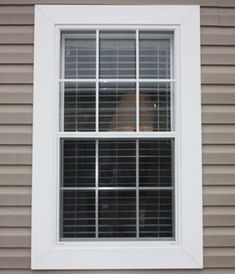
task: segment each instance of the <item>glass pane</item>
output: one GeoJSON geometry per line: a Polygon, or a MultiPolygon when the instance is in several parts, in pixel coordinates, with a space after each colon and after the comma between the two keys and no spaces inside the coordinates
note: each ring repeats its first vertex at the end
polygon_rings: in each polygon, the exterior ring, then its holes
{"type": "Polygon", "coordinates": [[[135,32],[126,32],[104,31],[100,31],[100,46],[99,57],[100,61],[99,65],[100,73],[99,71],[100,78],[135,78],[136,70],[136,51],[135,47],[136,43],[135,38],[135,32]]]}
{"type": "Polygon", "coordinates": [[[163,38],[164,34],[158,32],[150,31],[140,31],[139,36],[139,67],[140,65],[139,72],[140,78],[164,79],[168,79],[171,78],[171,67],[170,44],[170,38],[163,38]]]}
{"type": "Polygon", "coordinates": [[[95,191],[73,190],[63,190],[61,193],[62,204],[61,207],[62,210],[61,215],[61,226],[62,224],[61,233],[61,238],[95,238],[95,191]]]}
{"type": "Polygon", "coordinates": [[[80,32],[67,35],[64,39],[65,46],[64,55],[64,78],[74,79],[95,78],[96,76],[96,35],[95,31],[89,32],[80,32]]]}
{"type": "Polygon", "coordinates": [[[95,83],[83,83],[67,82],[62,84],[61,101],[61,106],[64,101],[64,106],[61,107],[65,109],[61,112],[62,118],[64,121],[64,131],[95,131],[95,125],[96,117],[95,119],[96,109],[96,90],[95,83]],[[64,91],[62,90],[64,85],[64,91]]]}
{"type": "Polygon", "coordinates": [[[110,141],[99,141],[99,187],[124,187],[131,186],[136,187],[136,141],[114,141],[108,140],[110,141]]]}
{"type": "Polygon", "coordinates": [[[139,200],[140,206],[139,215],[140,233],[140,237],[144,238],[145,237],[168,238],[174,238],[173,223],[173,196],[171,190],[139,190],[139,200]]]}
{"type": "Polygon", "coordinates": [[[62,148],[61,146],[62,154],[61,152],[62,158],[62,162],[61,166],[62,170],[62,187],[90,187],[95,186],[95,141],[77,140],[62,140],[62,148]]]}
{"type": "Polygon", "coordinates": [[[140,83],[139,99],[140,109],[140,131],[171,131],[171,83],[140,83]]]}
{"type": "Polygon", "coordinates": [[[136,237],[136,191],[111,190],[100,190],[99,193],[99,238],[117,238],[136,237]]]}
{"type": "Polygon", "coordinates": [[[136,90],[135,83],[104,83],[100,84],[99,95],[99,131],[136,131],[136,90]]]}
{"type": "Polygon", "coordinates": [[[174,170],[174,145],[173,140],[164,140],[166,139],[160,140],[140,140],[139,143],[139,187],[170,187],[174,184],[173,180],[174,176],[173,172],[174,170]]]}

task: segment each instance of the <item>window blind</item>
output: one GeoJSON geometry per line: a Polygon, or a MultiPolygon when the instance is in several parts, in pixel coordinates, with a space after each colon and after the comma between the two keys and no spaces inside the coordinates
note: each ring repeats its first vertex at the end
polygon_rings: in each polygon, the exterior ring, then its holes
{"type": "Polygon", "coordinates": [[[173,151],[174,145],[172,140],[163,139],[165,140],[101,140],[97,141],[71,140],[62,140],[61,144],[64,155],[62,166],[62,179],[61,196],[63,197],[62,218],[62,238],[104,238],[129,238],[140,238],[163,237],[170,238],[173,234],[173,185],[174,187],[173,170],[174,162],[173,151]],[[95,170],[98,169],[98,181],[96,185],[95,181],[95,170]]]}
{"type": "Polygon", "coordinates": [[[136,127],[136,90],[135,83],[117,83],[101,83],[99,90],[99,127],[100,131],[135,131],[136,127]]]}
{"type": "Polygon", "coordinates": [[[114,32],[100,31],[100,47],[99,51],[100,56],[99,63],[99,72],[100,78],[125,78],[123,79],[130,78],[135,78],[136,70],[136,61],[135,44],[136,46],[135,37],[135,32],[114,32]]]}
{"type": "Polygon", "coordinates": [[[62,191],[61,195],[63,203],[61,206],[62,237],[67,239],[72,238],[72,239],[77,238],[95,238],[95,193],[96,192],[92,191],[68,189],[62,191]]]}
{"type": "Polygon", "coordinates": [[[71,38],[65,38],[64,43],[65,43],[64,47],[64,67],[62,71],[64,75],[64,78],[68,78],[72,79],[77,78],[84,79],[91,78],[95,78],[96,72],[96,46],[95,33],[94,31],[90,32],[86,31],[87,32],[80,32],[75,35],[71,34],[71,38]]]}
{"type": "Polygon", "coordinates": [[[136,237],[136,190],[126,190],[118,189],[116,190],[99,190],[99,225],[98,227],[99,231],[99,238],[131,238],[136,237]]]}
{"type": "Polygon", "coordinates": [[[96,102],[95,97],[95,93],[96,91],[94,83],[81,83],[67,82],[63,84],[64,86],[63,92],[64,92],[63,96],[64,100],[63,104],[64,104],[63,116],[64,130],[67,131],[95,131],[95,118],[96,120],[95,107],[96,102]]]}
{"type": "Polygon", "coordinates": [[[139,109],[140,121],[140,131],[170,131],[171,129],[171,83],[140,83],[139,92],[139,97],[140,105],[139,109]]]}
{"type": "Polygon", "coordinates": [[[154,32],[150,31],[144,32],[146,31],[140,31],[139,36],[140,40],[139,41],[139,46],[140,52],[139,50],[140,60],[139,58],[140,66],[140,78],[165,79],[169,79],[171,75],[171,65],[172,65],[170,60],[171,56],[170,51],[170,39],[164,39],[164,34],[162,34],[162,38],[159,38],[159,33],[154,32]]]}
{"type": "Polygon", "coordinates": [[[149,30],[133,30],[128,31],[116,30],[87,30],[62,33],[60,97],[60,132],[64,132],[60,140],[60,240],[65,241],[126,239],[144,240],[148,239],[161,240],[172,240],[175,236],[175,220],[174,211],[175,189],[175,143],[174,136],[161,138],[156,133],[174,132],[174,101],[173,56],[172,52],[173,42],[172,33],[149,30]],[[136,134],[135,138],[131,137],[132,132],[136,134]],[[99,133],[104,134],[100,137],[99,133]]]}

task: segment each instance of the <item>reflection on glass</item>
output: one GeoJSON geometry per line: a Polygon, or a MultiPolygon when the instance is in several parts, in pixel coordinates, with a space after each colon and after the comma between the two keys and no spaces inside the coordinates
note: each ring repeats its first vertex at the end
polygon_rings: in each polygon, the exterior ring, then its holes
{"type": "Polygon", "coordinates": [[[135,91],[136,89],[134,83],[104,83],[100,84],[99,97],[99,131],[135,131],[136,127],[136,95],[135,91]]]}
{"type": "Polygon", "coordinates": [[[75,238],[95,238],[95,191],[73,190],[63,190],[61,194],[62,204],[62,221],[61,238],[67,239],[70,238],[74,239],[75,238]]]}
{"type": "Polygon", "coordinates": [[[61,147],[62,152],[63,150],[63,156],[61,166],[62,174],[62,181],[63,187],[95,187],[95,141],[89,140],[66,140],[62,140],[61,147]]]}
{"type": "Polygon", "coordinates": [[[173,205],[173,199],[172,190],[139,190],[139,221],[140,227],[139,229],[141,238],[146,238],[150,237],[159,238],[174,238],[173,225],[173,213],[172,209],[173,205]]]}
{"type": "Polygon", "coordinates": [[[140,100],[139,98],[140,104],[140,131],[171,131],[171,90],[170,83],[140,83],[140,100]]]}
{"type": "Polygon", "coordinates": [[[99,141],[99,186],[106,187],[124,187],[131,186],[136,187],[136,142],[133,140],[124,140],[114,141],[108,140],[110,141],[99,141]]]}
{"type": "Polygon", "coordinates": [[[100,31],[100,37],[99,66],[100,73],[99,71],[100,78],[135,78],[136,67],[135,46],[136,42],[135,41],[135,32],[128,32],[100,31]]]}
{"type": "Polygon", "coordinates": [[[83,31],[79,32],[76,32],[76,36],[72,34],[68,34],[65,38],[64,65],[64,78],[70,79],[74,79],[95,78],[96,72],[96,36],[95,31],[83,31]]]}
{"type": "Polygon", "coordinates": [[[173,175],[174,166],[173,162],[174,156],[173,158],[174,145],[173,140],[169,139],[160,139],[156,140],[140,140],[139,143],[139,187],[172,187],[173,183],[174,173],[173,175]]]}
{"type": "Polygon", "coordinates": [[[100,190],[99,193],[99,238],[119,238],[136,237],[136,190],[100,190]]]}
{"type": "Polygon", "coordinates": [[[95,109],[96,105],[95,90],[95,83],[85,83],[71,82],[67,82],[62,85],[63,88],[64,85],[64,91],[62,88],[61,96],[61,102],[65,101],[64,102],[64,131],[95,131],[95,109]],[[64,99],[63,97],[64,94],[64,99]]]}
{"type": "Polygon", "coordinates": [[[163,38],[163,35],[161,33],[152,31],[140,31],[139,36],[139,65],[140,73],[139,71],[140,78],[164,79],[169,79],[171,76],[171,67],[170,44],[170,38],[163,38]]]}

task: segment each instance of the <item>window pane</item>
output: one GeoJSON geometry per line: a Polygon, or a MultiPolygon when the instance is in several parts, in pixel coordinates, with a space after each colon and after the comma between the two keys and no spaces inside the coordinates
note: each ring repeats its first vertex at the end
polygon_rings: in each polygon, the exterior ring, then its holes
{"type": "Polygon", "coordinates": [[[61,153],[62,157],[61,172],[61,221],[63,238],[81,238],[86,237],[97,238],[120,238],[137,237],[136,209],[139,209],[139,236],[142,238],[148,237],[161,238],[170,238],[174,236],[174,212],[173,208],[174,175],[174,139],[139,140],[139,149],[136,151],[137,140],[98,140],[98,151],[96,160],[96,140],[73,140],[63,139],[61,143],[61,153]],[[137,189],[136,166],[138,164],[139,182],[139,186],[137,189]],[[98,170],[98,185],[96,186],[96,180],[95,173],[96,167],[98,170]],[[95,234],[95,226],[98,222],[98,235],[95,234]],[[98,216],[97,220],[95,215],[96,205],[98,208],[98,216]],[[138,202],[136,199],[138,190],[139,196],[138,202]],[[137,160],[137,153],[139,156],[137,160]]]}
{"type": "Polygon", "coordinates": [[[70,34],[71,38],[65,37],[65,42],[64,40],[65,45],[64,60],[64,78],[70,78],[68,79],[75,78],[81,79],[88,78],[95,78],[96,72],[96,36],[95,31],[91,32],[79,32],[75,34],[70,34]]]}
{"type": "Polygon", "coordinates": [[[135,131],[136,127],[136,88],[134,83],[104,83],[100,84],[99,95],[99,131],[135,131]]]}
{"type": "Polygon", "coordinates": [[[136,52],[135,46],[136,42],[135,41],[135,32],[127,32],[101,31],[100,34],[100,44],[99,42],[100,47],[99,56],[100,62],[99,64],[100,70],[99,74],[101,78],[135,78],[136,70],[136,61],[135,50],[136,52]]]}
{"type": "Polygon", "coordinates": [[[61,206],[62,210],[61,214],[62,220],[61,238],[95,238],[95,191],[73,190],[63,190],[61,193],[62,204],[61,206]]]}
{"type": "Polygon", "coordinates": [[[124,187],[131,186],[136,187],[136,141],[109,141],[99,141],[99,187],[124,187]]]}
{"type": "Polygon", "coordinates": [[[99,238],[105,238],[109,237],[111,238],[115,238],[136,237],[136,191],[112,190],[100,190],[99,193],[99,238]]]}
{"type": "MultiPolygon", "coordinates": [[[[65,240],[87,238],[93,239],[124,238],[137,238],[174,239],[174,139],[168,139],[114,139],[77,139],[61,138],[61,167],[60,222],[61,226],[60,237],[65,240]]],[[[136,36],[135,31],[100,31],[99,44],[99,81],[93,81],[88,79],[96,79],[96,31],[78,31],[64,36],[64,58],[62,66],[64,70],[63,78],[83,79],[83,81],[73,81],[61,83],[61,131],[70,132],[95,132],[98,120],[98,131],[105,132],[136,131],[136,93],[136,81],[130,80],[106,80],[110,79],[136,79],[136,36]]],[[[174,124],[173,110],[172,83],[168,82],[145,81],[141,79],[168,79],[172,77],[171,66],[171,41],[170,33],[162,33],[154,31],[139,31],[139,114],[138,118],[140,132],[171,131],[174,124]]]]}
{"type": "Polygon", "coordinates": [[[173,140],[156,140],[140,140],[139,143],[139,187],[169,187],[173,186],[173,180],[174,176],[173,172],[174,168],[174,145],[173,140]]]}
{"type": "Polygon", "coordinates": [[[61,165],[62,171],[62,187],[90,187],[95,186],[95,141],[75,140],[62,140],[62,167],[61,165]]]}
{"type": "Polygon", "coordinates": [[[140,208],[139,213],[140,233],[140,237],[144,238],[145,237],[168,238],[174,238],[173,225],[173,196],[171,190],[139,190],[139,196],[140,208]]]}
{"type": "Polygon", "coordinates": [[[96,100],[95,93],[96,95],[95,83],[81,83],[67,82],[61,85],[64,86],[64,94],[62,89],[61,100],[62,104],[64,100],[64,131],[95,131],[95,124],[96,118],[95,120],[96,106],[96,100]]]}
{"type": "Polygon", "coordinates": [[[171,131],[171,83],[140,83],[140,95],[139,99],[140,109],[140,131],[171,131]]]}
{"type": "Polygon", "coordinates": [[[139,50],[140,48],[139,57],[139,66],[140,66],[139,70],[140,78],[164,79],[169,79],[171,76],[171,66],[170,61],[171,63],[170,48],[170,38],[162,38],[163,34],[158,32],[150,31],[140,31],[139,36],[139,50]]]}

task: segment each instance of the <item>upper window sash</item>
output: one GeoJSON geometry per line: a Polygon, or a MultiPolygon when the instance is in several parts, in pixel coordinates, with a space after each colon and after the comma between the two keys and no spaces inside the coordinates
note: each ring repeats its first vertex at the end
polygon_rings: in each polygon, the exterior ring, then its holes
{"type": "Polygon", "coordinates": [[[81,132],[97,131],[116,132],[120,131],[155,132],[166,132],[174,130],[174,81],[172,77],[174,69],[174,33],[170,31],[164,31],[152,29],[148,30],[130,29],[115,29],[105,30],[101,28],[97,30],[93,29],[62,32],[61,37],[61,55],[60,104],[60,131],[81,132]]]}
{"type": "Polygon", "coordinates": [[[62,48],[60,76],[60,81],[94,81],[98,78],[100,82],[105,81],[134,81],[138,79],[140,81],[174,81],[174,44],[173,39],[174,35],[171,30],[165,30],[154,28],[145,28],[143,31],[140,27],[128,29],[122,27],[113,27],[107,31],[106,27],[83,29],[71,31],[66,31],[62,32],[62,48]],[[88,57],[89,63],[87,67],[82,67],[82,63],[77,62],[77,68],[75,63],[71,64],[70,62],[73,57],[75,60],[78,55],[83,55],[84,60],[88,57]],[[117,62],[113,61],[110,72],[105,65],[107,58],[116,58],[117,62]],[[166,54],[164,66],[169,65],[164,74],[164,68],[160,68],[160,63],[164,62],[161,60],[166,54]],[[126,58],[132,58],[131,65],[128,69],[123,65],[127,63],[126,58]],[[155,68],[154,70],[146,66],[151,61],[155,68]],[[83,49],[82,44],[89,44],[89,49],[83,49]],[[119,65],[119,72],[114,68],[119,65]],[[150,76],[147,72],[152,70],[150,76]],[[110,53],[104,53],[108,51],[110,53]]]}

